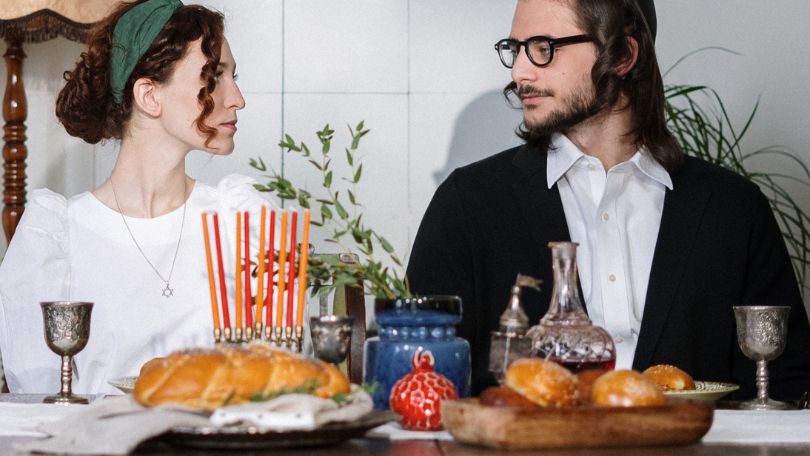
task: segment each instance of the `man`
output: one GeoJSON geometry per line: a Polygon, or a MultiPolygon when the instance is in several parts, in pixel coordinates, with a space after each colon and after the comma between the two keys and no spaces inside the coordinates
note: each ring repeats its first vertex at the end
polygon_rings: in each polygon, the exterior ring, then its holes
{"type": "MultiPolygon", "coordinates": [[[[755,185],[724,169],[684,155],[665,125],[663,86],[649,25],[635,0],[518,0],[510,37],[495,45],[504,65],[511,68],[512,82],[504,92],[519,96],[525,119],[517,132],[526,144],[454,171],[438,189],[425,214],[412,250],[408,273],[412,290],[421,294],[458,294],[463,298],[464,316],[457,333],[471,342],[474,393],[494,382],[487,370],[490,331],[496,329],[518,271],[545,280],[542,292],[524,291],[523,302],[531,323],[535,324],[548,308],[552,283],[549,241],[572,240],[579,243],[577,262],[583,296],[590,318],[614,336],[618,368],[642,369],[661,363],[677,365],[699,380],[732,382],[741,385],[737,397],[750,398],[754,393],[754,365],[738,348],[732,305],[791,305],[787,350],[771,365],[771,391],[773,397],[794,399],[810,388],[810,329],[790,260],[768,202],[755,185]]],[[[643,3],[649,19],[654,17],[652,1],[643,3]]]]}

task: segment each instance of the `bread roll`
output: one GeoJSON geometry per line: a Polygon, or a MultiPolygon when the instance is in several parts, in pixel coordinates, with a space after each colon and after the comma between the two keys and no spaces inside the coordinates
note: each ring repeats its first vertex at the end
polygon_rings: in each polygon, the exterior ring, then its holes
{"type": "Polygon", "coordinates": [[[317,360],[304,358],[284,351],[272,349],[265,345],[257,344],[245,348],[237,346],[220,345],[211,349],[198,349],[175,352],[164,358],[156,358],[143,365],[133,393],[137,402],[149,407],[169,403],[207,410],[213,410],[221,406],[247,402],[255,397],[266,397],[299,389],[305,389],[318,397],[329,398],[337,393],[350,393],[350,382],[335,366],[317,360]]]}
{"type": "Polygon", "coordinates": [[[577,401],[577,377],[565,368],[554,362],[539,358],[524,358],[516,361],[510,365],[505,376],[505,384],[509,387],[536,404],[544,407],[551,406],[567,406],[574,405],[577,401]]]}
{"type": "Polygon", "coordinates": [[[666,399],[660,388],[652,381],[645,376],[633,370],[619,370],[609,372],[597,378],[593,385],[591,399],[595,405],[618,407],[653,406],[665,404],[666,399]]]}
{"type": "Polygon", "coordinates": [[[675,366],[662,364],[651,366],[642,373],[658,385],[664,391],[678,391],[695,389],[695,385],[691,376],[684,371],[675,366]]]}
{"type": "Polygon", "coordinates": [[[591,399],[592,388],[595,380],[609,371],[605,369],[587,369],[576,374],[578,381],[578,398],[580,403],[589,403],[591,399]]]}
{"type": "Polygon", "coordinates": [[[538,409],[538,406],[510,388],[501,386],[502,387],[491,387],[484,390],[481,394],[479,400],[480,404],[489,406],[508,407],[527,410],[531,410],[538,409]]]}

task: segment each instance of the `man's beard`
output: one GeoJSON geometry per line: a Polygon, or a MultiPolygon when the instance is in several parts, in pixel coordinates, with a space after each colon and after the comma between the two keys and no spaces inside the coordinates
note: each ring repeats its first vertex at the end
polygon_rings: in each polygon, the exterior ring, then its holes
{"type": "MultiPolygon", "coordinates": [[[[528,137],[537,139],[549,136],[554,133],[561,133],[566,131],[597,114],[600,110],[592,87],[579,87],[569,95],[562,99],[564,106],[560,109],[551,112],[546,118],[539,121],[528,121],[525,114],[522,129],[528,137]]],[[[517,91],[518,95],[538,95],[551,96],[552,92],[539,90],[531,86],[522,86],[517,91]]]]}

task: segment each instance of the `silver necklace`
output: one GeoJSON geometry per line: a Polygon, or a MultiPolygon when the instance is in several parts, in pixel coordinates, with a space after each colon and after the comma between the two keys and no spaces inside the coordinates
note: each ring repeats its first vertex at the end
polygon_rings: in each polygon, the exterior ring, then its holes
{"type": "MultiPolygon", "coordinates": [[[[149,259],[137,241],[128,224],[118,201],[116,192],[113,184],[112,177],[110,177],[110,182],[116,206],[129,235],[139,252],[159,278],[165,285],[162,291],[162,295],[167,298],[171,297],[174,293],[174,289],[170,287],[170,284],[182,237],[186,213],[187,199],[183,202],[183,209],[180,232],[177,243],[168,278],[164,278],[160,272],[149,259]]],[[[187,189],[185,179],[184,182],[184,198],[186,198],[187,189]]]]}

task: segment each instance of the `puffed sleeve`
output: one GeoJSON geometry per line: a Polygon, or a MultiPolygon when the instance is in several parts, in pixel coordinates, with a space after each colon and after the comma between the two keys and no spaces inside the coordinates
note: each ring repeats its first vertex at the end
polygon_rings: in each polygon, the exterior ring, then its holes
{"type": "Polygon", "coordinates": [[[252,212],[258,212],[263,204],[264,205],[275,207],[277,205],[255,189],[256,181],[252,178],[247,176],[236,174],[232,174],[223,178],[217,185],[217,190],[221,197],[220,203],[221,209],[224,213],[231,213],[239,210],[243,211],[248,210],[252,212]]]}
{"type": "Polygon", "coordinates": [[[0,350],[2,354],[6,378],[10,391],[16,393],[40,393],[54,390],[53,366],[58,366],[59,358],[47,348],[44,339],[40,302],[69,299],[68,285],[70,280],[67,203],[64,197],[49,190],[41,189],[32,192],[31,197],[0,267],[0,350]]]}

